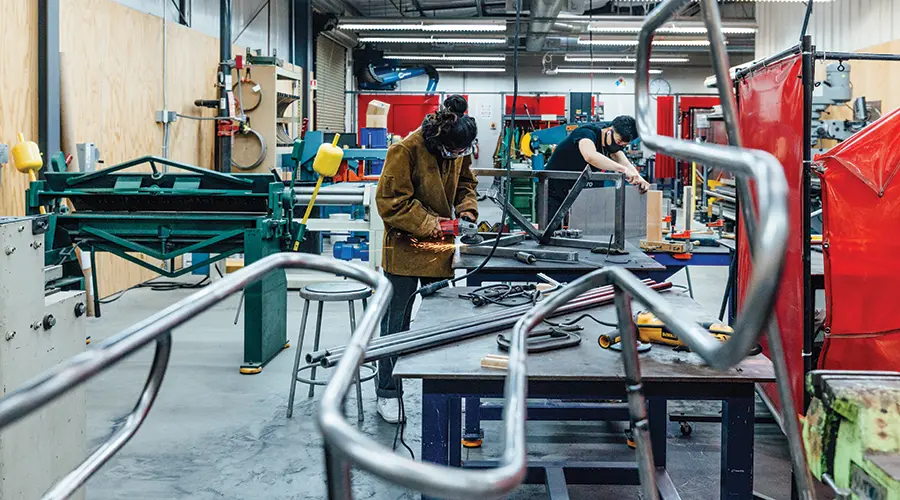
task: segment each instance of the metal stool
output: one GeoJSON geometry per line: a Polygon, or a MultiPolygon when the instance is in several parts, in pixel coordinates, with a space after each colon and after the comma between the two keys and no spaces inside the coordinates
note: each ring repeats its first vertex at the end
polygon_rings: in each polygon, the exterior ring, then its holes
{"type": "MultiPolygon", "coordinates": [[[[301,367],[302,350],[309,309],[310,301],[318,301],[315,336],[313,350],[318,352],[319,348],[324,302],[347,302],[349,306],[349,317],[351,332],[356,329],[356,322],[354,300],[362,300],[364,311],[367,306],[367,298],[373,293],[369,287],[354,281],[339,281],[337,282],[320,283],[304,286],[299,293],[305,300],[294,364],[287,413],[288,418],[292,417],[296,383],[300,382],[309,385],[308,397],[313,397],[315,385],[325,386],[328,380],[317,380],[315,375],[319,364],[308,364],[301,367]],[[310,378],[304,378],[299,375],[306,370],[310,370],[310,378]]],[[[372,372],[365,377],[361,377],[358,369],[356,380],[356,391],[358,411],[358,419],[361,423],[364,419],[362,407],[361,382],[371,380],[376,376],[377,370],[374,365],[361,365],[372,372]]]]}

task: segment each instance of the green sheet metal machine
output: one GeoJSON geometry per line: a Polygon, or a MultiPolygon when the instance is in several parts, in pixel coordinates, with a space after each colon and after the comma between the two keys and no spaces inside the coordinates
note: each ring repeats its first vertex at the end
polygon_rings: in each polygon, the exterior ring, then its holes
{"type": "Polygon", "coordinates": [[[808,373],[807,388],[812,399],[804,421],[803,432],[809,467],[813,475],[831,487],[839,499],[868,500],[900,500],[900,372],[871,372],[818,370],[808,373]]]}
{"type": "MultiPolygon", "coordinates": [[[[43,208],[50,216],[46,240],[46,264],[63,264],[64,277],[48,285],[60,288],[80,288],[83,284],[82,272],[74,251],[74,246],[90,252],[92,263],[96,252],[109,252],[166,277],[176,277],[236,254],[244,254],[245,265],[292,247],[291,228],[300,222],[294,220],[293,181],[284,182],[273,174],[225,174],[157,157],[147,156],[94,172],[83,173],[47,170],[43,179],[32,182],[26,196],[27,214],[39,214],[43,208]],[[142,254],[167,263],[187,253],[207,253],[209,258],[180,269],[143,260],[133,254],[142,254]],[[135,166],[149,167],[149,171],[124,171],[135,166]],[[162,172],[164,166],[176,172],[162,172]]],[[[243,373],[258,373],[264,364],[287,346],[286,328],[287,284],[284,273],[273,273],[245,289],[243,373]]],[[[92,265],[95,310],[100,316],[97,290],[96,266],[92,265]]],[[[298,154],[303,150],[301,143],[296,148],[298,154]]]]}

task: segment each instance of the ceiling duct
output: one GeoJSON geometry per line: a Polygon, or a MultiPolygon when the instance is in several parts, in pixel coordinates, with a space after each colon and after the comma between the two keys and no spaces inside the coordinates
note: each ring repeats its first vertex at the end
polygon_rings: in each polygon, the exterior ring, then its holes
{"type": "MultiPolygon", "coordinates": [[[[553,21],[536,20],[530,23],[529,31],[526,41],[526,50],[530,52],[539,52],[543,50],[546,39],[546,34],[552,30],[553,21]]],[[[531,17],[535,19],[555,19],[559,14],[563,8],[564,4],[567,4],[566,0],[531,0],[531,17]]]]}

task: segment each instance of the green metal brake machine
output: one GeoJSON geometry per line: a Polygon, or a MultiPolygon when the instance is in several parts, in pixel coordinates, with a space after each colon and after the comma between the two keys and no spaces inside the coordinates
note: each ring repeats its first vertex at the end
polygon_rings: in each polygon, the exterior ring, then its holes
{"type": "MultiPolygon", "coordinates": [[[[64,276],[47,285],[63,289],[83,287],[83,275],[74,250],[75,246],[89,252],[93,265],[96,252],[109,252],[166,277],[177,277],[236,254],[243,254],[247,265],[272,254],[288,250],[292,245],[291,229],[299,223],[293,220],[294,203],[293,182],[284,182],[273,174],[226,174],[151,156],[146,156],[91,173],[66,172],[55,169],[45,171],[43,179],[32,182],[26,194],[27,214],[32,215],[45,212],[49,215],[46,242],[46,265],[62,265],[64,276]],[[140,259],[134,252],[167,262],[188,253],[207,253],[209,258],[177,270],[140,259]],[[124,171],[136,166],[149,166],[150,172],[124,171]],[[177,173],[164,172],[161,168],[179,169],[177,173]]],[[[273,273],[247,288],[245,295],[243,373],[258,373],[266,363],[287,345],[286,329],[287,283],[284,273],[273,273]]],[[[97,288],[96,266],[91,265],[96,316],[100,315],[97,288]]]]}

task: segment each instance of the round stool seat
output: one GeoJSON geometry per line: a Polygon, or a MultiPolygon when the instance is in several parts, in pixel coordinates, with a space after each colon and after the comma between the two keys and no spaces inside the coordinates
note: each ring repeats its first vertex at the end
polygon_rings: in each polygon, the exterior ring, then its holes
{"type": "Polygon", "coordinates": [[[326,302],[337,301],[348,301],[366,299],[372,295],[372,290],[367,286],[357,282],[348,280],[332,282],[318,283],[307,285],[301,288],[299,294],[303,299],[326,302]]]}

